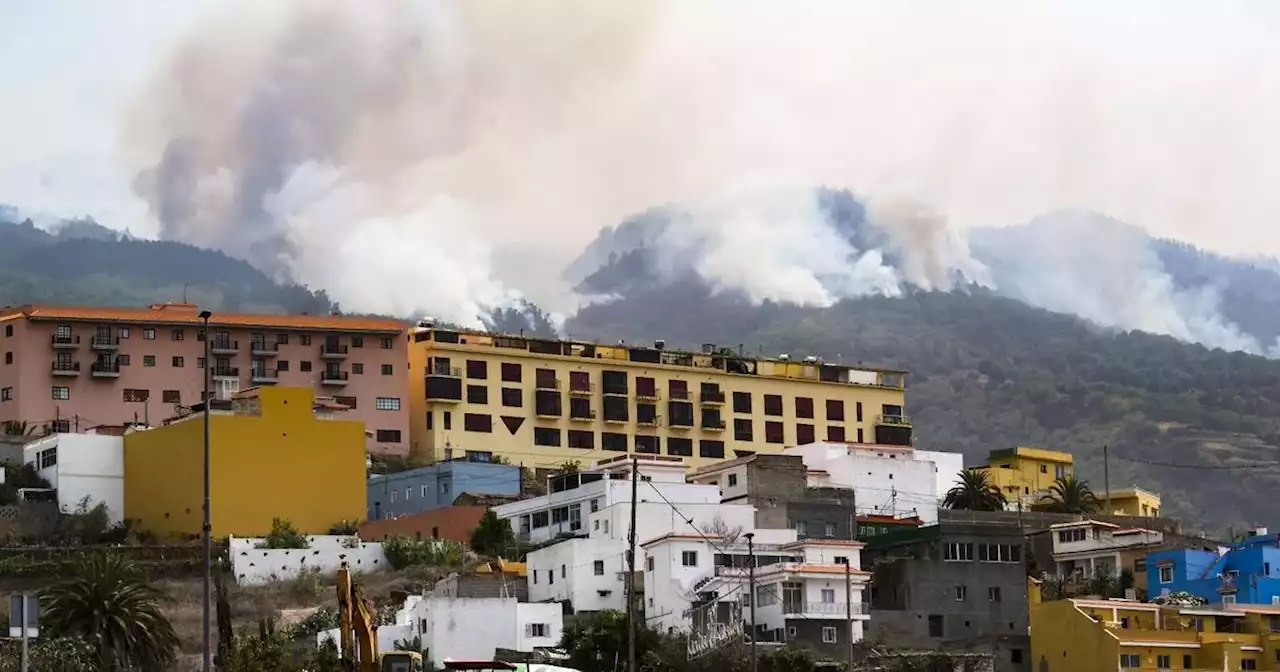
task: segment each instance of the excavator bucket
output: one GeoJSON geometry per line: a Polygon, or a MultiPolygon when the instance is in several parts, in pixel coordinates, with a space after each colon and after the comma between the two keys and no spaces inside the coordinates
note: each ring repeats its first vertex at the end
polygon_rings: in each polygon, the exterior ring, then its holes
{"type": "Polygon", "coordinates": [[[381,661],[380,672],[421,672],[422,668],[422,659],[419,654],[408,652],[387,652],[382,655],[381,661]]]}

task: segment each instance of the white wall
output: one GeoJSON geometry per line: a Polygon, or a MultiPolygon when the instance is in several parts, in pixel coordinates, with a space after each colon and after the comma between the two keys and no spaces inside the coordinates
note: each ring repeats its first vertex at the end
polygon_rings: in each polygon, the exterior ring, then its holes
{"type": "MultiPolygon", "coordinates": [[[[755,506],[747,504],[681,503],[671,500],[678,507],[679,513],[664,501],[642,500],[636,511],[636,528],[637,544],[643,544],[660,536],[674,532],[695,534],[703,530],[718,518],[731,528],[739,527],[748,532],[754,527],[755,506]],[[685,519],[692,519],[696,530],[685,519]]],[[[630,522],[630,502],[619,503],[590,515],[587,533],[593,537],[627,538],[630,522]]]]}
{"type": "Polygon", "coordinates": [[[345,561],[353,571],[366,572],[382,571],[390,567],[381,544],[374,542],[361,542],[354,536],[317,535],[309,537],[310,549],[260,549],[256,546],[264,540],[260,538],[229,537],[229,551],[233,571],[238,585],[261,585],[274,581],[292,580],[306,570],[318,570],[325,576],[333,576],[345,561]]]}
{"type": "Polygon", "coordinates": [[[437,668],[442,667],[445,658],[492,660],[498,647],[530,652],[537,648],[550,648],[558,645],[563,632],[562,610],[559,604],[520,603],[514,598],[442,598],[429,595],[415,606],[411,613],[413,634],[420,635],[431,659],[437,668]],[[546,634],[540,637],[530,635],[531,624],[541,624],[546,634]]]}
{"type": "Polygon", "coordinates": [[[714,485],[720,488],[722,501],[745,496],[749,494],[747,480],[748,463],[741,463],[721,470],[691,478],[691,482],[709,485],[714,485]]]}
{"type": "Polygon", "coordinates": [[[529,601],[537,602],[568,600],[576,611],[622,610],[625,605],[625,551],[628,545],[620,539],[603,538],[571,539],[530,553],[527,558],[529,601]],[[595,574],[597,560],[603,565],[601,574],[595,574]]]}
{"type": "Polygon", "coordinates": [[[63,512],[73,512],[85,498],[89,497],[90,507],[100,503],[106,504],[111,522],[120,522],[123,518],[123,482],[124,478],[123,437],[107,435],[66,433],[53,435],[24,445],[24,462],[38,464],[38,455],[45,450],[56,449],[57,465],[37,470],[58,492],[58,503],[63,512]]]}
{"type": "Polygon", "coordinates": [[[926,523],[937,522],[938,492],[949,488],[955,474],[940,475],[938,466],[917,451],[900,447],[852,446],[844,444],[815,443],[785,449],[784,454],[801,454],[807,468],[826,471],[826,476],[815,477],[810,485],[850,488],[854,490],[858,511],[862,513],[878,513],[886,515],[915,513],[926,523]]]}
{"type": "Polygon", "coordinates": [[[916,450],[917,455],[922,459],[933,462],[936,466],[937,484],[936,496],[940,500],[945,498],[947,491],[953,487],[959,475],[964,469],[963,454],[957,453],[934,451],[924,451],[916,450]]]}

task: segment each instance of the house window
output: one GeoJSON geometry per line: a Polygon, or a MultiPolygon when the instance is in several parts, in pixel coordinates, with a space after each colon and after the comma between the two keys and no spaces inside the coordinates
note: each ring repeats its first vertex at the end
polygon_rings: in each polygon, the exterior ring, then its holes
{"type": "Polygon", "coordinates": [[[972,561],[974,545],[971,543],[946,543],[943,549],[943,557],[944,561],[972,561]]]}
{"type": "Polygon", "coordinates": [[[388,376],[393,375],[394,369],[392,364],[383,364],[381,367],[381,375],[388,376]]]}
{"type": "Polygon", "coordinates": [[[57,448],[53,447],[39,452],[38,456],[39,468],[44,469],[57,465],[57,448]]]}
{"type": "Polygon", "coordinates": [[[596,576],[604,576],[604,560],[595,560],[593,563],[593,574],[596,576]]]}
{"type": "Polygon", "coordinates": [[[130,339],[130,329],[127,327],[122,327],[118,329],[118,339],[130,339]]]}
{"type": "Polygon", "coordinates": [[[996,586],[994,587],[989,587],[988,593],[989,601],[992,602],[1001,602],[1001,591],[1000,587],[996,586]]]}
{"type": "Polygon", "coordinates": [[[391,491],[390,492],[390,502],[392,503],[396,503],[397,501],[397,491],[393,490],[391,491]]]}
{"type": "Polygon", "coordinates": [[[476,404],[488,404],[488,388],[483,385],[466,385],[466,391],[467,403],[476,404]]]}
{"type": "Polygon", "coordinates": [[[156,336],[156,329],[146,328],[142,330],[144,340],[155,340],[156,336]]]}
{"type": "Polygon", "coordinates": [[[650,572],[654,571],[654,557],[650,556],[646,558],[646,571],[650,572]]]}
{"type": "Polygon", "coordinates": [[[738,481],[737,474],[728,474],[728,486],[733,487],[737,486],[738,481]]]}
{"type": "Polygon", "coordinates": [[[401,431],[397,430],[377,429],[375,435],[375,440],[379,443],[401,443],[401,431]]]}
{"type": "Polygon", "coordinates": [[[835,593],[834,589],[829,589],[825,588],[821,590],[821,602],[825,604],[831,604],[835,603],[835,593]]]}
{"type": "Polygon", "coordinates": [[[172,367],[176,368],[180,368],[184,367],[184,358],[180,356],[173,356],[171,362],[172,367]]]}
{"type": "Polygon", "coordinates": [[[144,355],[143,360],[143,367],[154,367],[156,364],[156,359],[154,355],[144,355]]]}
{"type": "Polygon", "coordinates": [[[176,341],[180,341],[184,340],[185,335],[183,330],[179,329],[174,329],[171,333],[172,340],[176,341]]]}
{"type": "Polygon", "coordinates": [[[837,630],[835,627],[825,626],[822,629],[822,642],[828,644],[833,644],[837,643],[837,630]]]}
{"type": "Polygon", "coordinates": [[[736,413],[750,414],[752,412],[751,393],[735,391],[732,396],[733,404],[733,412],[736,413]]]}
{"type": "Polygon", "coordinates": [[[548,637],[548,633],[549,629],[548,624],[540,623],[531,623],[526,625],[526,635],[529,637],[536,637],[543,638],[548,637]]]}
{"type": "Polygon", "coordinates": [[[1254,659],[1241,659],[1241,670],[1257,670],[1257,661],[1254,659]]]}
{"type": "Polygon", "coordinates": [[[429,490],[428,486],[424,485],[421,488],[421,497],[425,499],[429,497],[429,490]]]}
{"type": "Polygon", "coordinates": [[[836,527],[835,523],[829,522],[825,524],[825,530],[824,530],[826,538],[834,538],[836,535],[836,527]]]}
{"type": "Polygon", "coordinates": [[[522,382],[522,369],[520,364],[514,363],[502,363],[500,367],[500,374],[502,382],[513,382],[517,383],[522,382]]]}
{"type": "Polygon", "coordinates": [[[1141,659],[1139,655],[1135,654],[1120,654],[1120,667],[1125,668],[1138,668],[1141,664],[1141,659]]]}
{"type": "Polygon", "coordinates": [[[834,563],[838,565],[849,565],[849,560],[847,556],[834,556],[834,563]]]}
{"type": "Polygon", "coordinates": [[[363,363],[351,363],[351,371],[353,375],[363,375],[364,370],[363,363]]]}
{"type": "Polygon", "coordinates": [[[482,414],[464,413],[464,430],[471,432],[492,433],[492,417],[487,414],[482,414]]]}
{"type": "Polygon", "coordinates": [[[309,360],[303,360],[299,362],[299,372],[312,372],[312,362],[309,360]]]}
{"type": "Polygon", "coordinates": [[[557,447],[561,445],[561,432],[558,428],[534,427],[534,445],[557,447]]]}
{"type": "Polygon", "coordinates": [[[504,407],[511,407],[518,408],[522,407],[522,390],[518,388],[513,388],[505,387],[501,389],[501,402],[504,407]]]}
{"type": "Polygon", "coordinates": [[[1171,669],[1171,656],[1166,654],[1167,655],[1157,655],[1157,668],[1162,669],[1171,669]]]}
{"type": "Polygon", "coordinates": [[[299,336],[299,341],[300,345],[305,346],[310,346],[312,343],[312,336],[308,334],[303,334],[299,336]]]}
{"type": "Polygon", "coordinates": [[[682,565],[688,567],[697,567],[697,551],[682,551],[682,565]]]}
{"type": "Polygon", "coordinates": [[[12,400],[13,396],[13,387],[5,387],[0,389],[0,401],[8,401],[12,400]]]}
{"type": "Polygon", "coordinates": [[[961,602],[966,601],[967,597],[967,587],[963,585],[955,586],[954,593],[956,601],[961,602]]]}
{"type": "Polygon", "coordinates": [[[123,390],[123,401],[127,403],[140,403],[148,401],[149,397],[149,390],[143,389],[129,389],[127,388],[123,390]]]}
{"type": "Polygon", "coordinates": [[[1168,565],[1159,567],[1159,577],[1160,583],[1171,583],[1173,580],[1173,567],[1168,565]]]}
{"type": "Polygon", "coordinates": [[[52,398],[55,400],[69,400],[70,398],[69,387],[63,386],[54,386],[52,389],[52,398]]]}
{"type": "Polygon", "coordinates": [[[397,397],[377,397],[375,401],[375,409],[382,411],[397,411],[401,410],[401,400],[397,397]]]}

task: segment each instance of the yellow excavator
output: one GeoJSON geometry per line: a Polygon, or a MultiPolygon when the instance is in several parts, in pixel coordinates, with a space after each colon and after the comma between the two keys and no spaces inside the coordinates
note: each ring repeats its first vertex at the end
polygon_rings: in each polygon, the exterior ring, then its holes
{"type": "Polygon", "coordinates": [[[337,589],[339,620],[340,653],[343,671],[348,672],[422,672],[423,660],[420,653],[408,651],[393,651],[378,653],[376,611],[360,586],[353,582],[348,564],[343,563],[337,574],[337,589]]]}

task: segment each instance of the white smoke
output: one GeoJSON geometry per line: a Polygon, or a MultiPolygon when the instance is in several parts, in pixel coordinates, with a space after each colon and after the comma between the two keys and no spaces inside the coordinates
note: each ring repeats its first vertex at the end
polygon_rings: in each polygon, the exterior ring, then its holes
{"type": "MultiPolygon", "coordinates": [[[[999,2],[977,11],[962,4],[813,2],[802,12],[765,0],[464,1],[354,3],[331,0],[243,2],[202,24],[159,71],[130,122],[129,142],[138,163],[137,188],[161,223],[163,235],[223,249],[330,292],[348,309],[430,313],[466,321],[521,290],[551,309],[570,310],[576,301],[558,272],[605,226],[659,203],[692,203],[689,216],[653,241],[674,253],[697,249],[697,270],[716,284],[755,296],[823,305],[845,296],[992,282],[990,271],[972,258],[957,228],[1027,219],[1040,212],[1073,205],[1097,208],[1201,243],[1211,238],[1210,213],[1263,228],[1280,205],[1280,156],[1271,121],[1280,111],[1280,93],[1255,64],[1280,62],[1276,14],[1264,8],[1238,25],[1163,5],[1146,9],[1160,26],[1123,23],[1112,14],[1071,4],[999,2]],[[845,185],[870,195],[872,218],[887,235],[882,245],[858,248],[824,227],[810,198],[785,195],[731,205],[728,198],[785,185],[845,185]],[[917,206],[875,197],[912,193],[959,225],[917,206]],[[1188,35],[1199,48],[1188,60],[1188,35]]],[[[1143,327],[1213,344],[1232,343],[1231,326],[1177,311],[1212,309],[1212,299],[1166,291],[1142,251],[1123,247],[1073,258],[1091,277],[1121,277],[1125,292],[1052,273],[1025,291],[1029,300],[1123,327],[1143,327]]]]}

